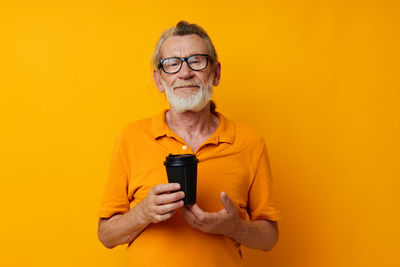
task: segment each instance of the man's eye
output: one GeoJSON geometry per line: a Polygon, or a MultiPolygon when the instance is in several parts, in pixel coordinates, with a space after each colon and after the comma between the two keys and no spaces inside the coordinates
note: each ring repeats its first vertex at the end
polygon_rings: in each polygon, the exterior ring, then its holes
{"type": "Polygon", "coordinates": [[[172,67],[180,65],[179,64],[179,62],[166,62],[165,66],[172,67]]]}

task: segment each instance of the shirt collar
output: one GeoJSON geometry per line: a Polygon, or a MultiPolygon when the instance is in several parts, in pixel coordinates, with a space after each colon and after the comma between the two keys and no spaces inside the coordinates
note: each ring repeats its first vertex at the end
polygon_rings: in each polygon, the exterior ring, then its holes
{"type": "MultiPolygon", "coordinates": [[[[216,111],[216,113],[219,118],[219,124],[216,130],[213,134],[208,141],[215,144],[222,143],[228,143],[233,144],[235,137],[235,131],[233,122],[229,120],[220,113],[216,111]]],[[[168,110],[167,109],[162,111],[157,115],[152,118],[151,131],[153,135],[154,139],[157,139],[164,136],[176,136],[176,134],[170,129],[166,123],[165,119],[165,115],[168,110]]]]}

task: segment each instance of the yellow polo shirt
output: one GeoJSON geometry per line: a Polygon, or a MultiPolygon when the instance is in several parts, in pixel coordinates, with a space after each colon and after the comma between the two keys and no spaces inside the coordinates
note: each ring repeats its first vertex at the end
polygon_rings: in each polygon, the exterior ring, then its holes
{"type": "MultiPolygon", "coordinates": [[[[273,196],[271,175],[267,153],[263,138],[245,126],[232,122],[218,112],[219,124],[216,130],[205,143],[201,145],[195,153],[198,160],[197,205],[206,212],[217,212],[223,208],[219,195],[221,191],[225,191],[235,204],[242,218],[248,220],[266,220],[275,221],[279,219],[279,212],[273,196]]],[[[168,127],[165,121],[166,109],[156,116],[130,123],[117,134],[112,155],[109,177],[98,217],[108,218],[117,213],[125,213],[146,197],[150,188],[161,183],[168,183],[165,167],[163,163],[168,154],[181,154],[194,153],[184,141],[168,127]]],[[[169,220],[156,224],[150,224],[127,248],[127,257],[126,266],[198,267],[202,266],[243,266],[240,244],[230,238],[221,235],[207,234],[193,228],[187,223],[179,210],[169,220]]]]}

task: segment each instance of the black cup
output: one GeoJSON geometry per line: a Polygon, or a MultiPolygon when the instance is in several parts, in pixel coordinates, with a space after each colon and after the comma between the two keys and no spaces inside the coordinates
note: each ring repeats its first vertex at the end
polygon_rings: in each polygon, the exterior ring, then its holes
{"type": "Polygon", "coordinates": [[[166,158],[165,164],[169,183],[179,183],[181,186],[181,191],[184,191],[185,195],[184,200],[184,205],[190,205],[195,204],[196,200],[197,176],[197,166],[198,160],[194,154],[176,154],[178,155],[169,154],[166,158]]]}

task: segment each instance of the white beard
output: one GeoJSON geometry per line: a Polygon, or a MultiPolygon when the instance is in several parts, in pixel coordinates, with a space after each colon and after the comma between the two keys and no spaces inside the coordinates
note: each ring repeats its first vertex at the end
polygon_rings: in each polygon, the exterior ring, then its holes
{"type": "Polygon", "coordinates": [[[209,103],[212,96],[214,75],[212,73],[204,86],[200,82],[196,81],[188,81],[178,82],[172,85],[171,87],[167,86],[166,82],[161,78],[161,83],[165,89],[165,92],[170,105],[172,107],[179,113],[184,113],[182,112],[189,111],[198,112],[205,108],[205,106],[209,103]],[[187,96],[177,96],[174,91],[174,87],[178,87],[181,86],[200,86],[199,90],[196,94],[187,96]]]}

